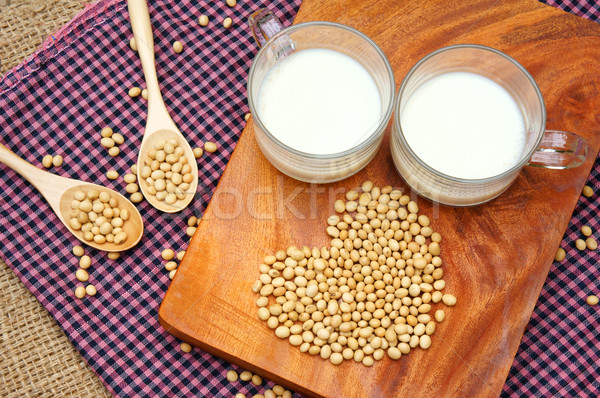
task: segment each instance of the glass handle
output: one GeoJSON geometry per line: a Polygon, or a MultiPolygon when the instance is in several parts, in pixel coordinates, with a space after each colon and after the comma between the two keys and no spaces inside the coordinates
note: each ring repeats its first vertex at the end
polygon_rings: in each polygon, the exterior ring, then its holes
{"type": "Polygon", "coordinates": [[[554,169],[565,169],[578,167],[585,162],[588,150],[588,144],[583,138],[573,133],[554,130],[547,130],[544,135],[541,142],[528,165],[533,166],[554,169]]]}
{"type": "MultiPolygon", "coordinates": [[[[272,12],[267,9],[261,9],[252,14],[249,18],[248,22],[253,36],[259,47],[262,47],[266,42],[284,29],[284,27],[280,21],[272,12]]],[[[275,42],[273,48],[273,55],[276,61],[287,55],[295,50],[295,43],[286,35],[281,35],[275,42]]]]}

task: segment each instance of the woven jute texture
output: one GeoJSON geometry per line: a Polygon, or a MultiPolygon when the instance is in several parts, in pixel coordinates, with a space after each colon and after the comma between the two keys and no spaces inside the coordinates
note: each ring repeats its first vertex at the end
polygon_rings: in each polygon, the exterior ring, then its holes
{"type": "Polygon", "coordinates": [[[86,1],[80,0],[0,0],[0,75],[5,73],[33,52],[47,37],[69,21],[84,7],[86,1]]]}
{"type": "MultiPolygon", "coordinates": [[[[5,263],[0,258],[0,397],[110,397],[111,395],[95,374],[83,360],[53,319],[5,263]]],[[[0,75],[5,73],[29,55],[53,32],[73,18],[84,6],[85,2],[78,0],[0,0],[0,75]]]]}

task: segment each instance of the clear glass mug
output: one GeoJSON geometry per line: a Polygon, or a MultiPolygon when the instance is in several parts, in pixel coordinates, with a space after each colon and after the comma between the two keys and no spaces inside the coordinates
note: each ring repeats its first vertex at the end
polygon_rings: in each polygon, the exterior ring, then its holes
{"type": "Polygon", "coordinates": [[[366,166],[375,155],[381,144],[385,129],[391,117],[394,102],[395,84],[393,72],[388,60],[379,47],[369,38],[357,30],[341,24],[326,22],[310,22],[297,24],[284,29],[278,19],[269,10],[262,10],[250,16],[249,23],[255,38],[261,48],[253,61],[248,78],[248,100],[254,126],[255,137],[262,152],[272,165],[285,174],[299,180],[312,183],[327,183],[342,180],[356,173],[366,166]],[[337,153],[325,154],[313,154],[300,151],[281,142],[265,125],[257,108],[258,95],[264,78],[272,67],[291,53],[312,48],[327,49],[336,51],[349,56],[360,63],[369,72],[377,87],[381,101],[381,115],[376,126],[367,138],[352,148],[337,153]]]}
{"type": "Polygon", "coordinates": [[[516,61],[502,52],[485,46],[467,44],[449,46],[430,53],[418,62],[407,74],[398,92],[390,146],[393,160],[397,170],[410,187],[420,195],[439,203],[456,206],[468,206],[480,204],[492,200],[507,189],[526,165],[557,169],[573,168],[583,164],[587,155],[587,144],[583,138],[569,132],[545,130],[546,118],[546,110],[542,95],[532,76],[516,61]],[[401,116],[410,97],[421,85],[435,77],[445,73],[461,71],[475,73],[488,78],[501,85],[511,95],[518,105],[524,118],[526,135],[525,147],[518,162],[514,166],[502,173],[488,178],[474,179],[459,178],[447,175],[433,168],[421,159],[409,145],[402,128],[401,116]]]}

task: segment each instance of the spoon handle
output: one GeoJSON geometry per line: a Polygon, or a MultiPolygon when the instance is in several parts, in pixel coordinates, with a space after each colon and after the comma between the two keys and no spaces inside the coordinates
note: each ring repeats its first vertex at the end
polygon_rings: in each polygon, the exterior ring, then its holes
{"type": "Polygon", "coordinates": [[[128,0],[127,3],[133,33],[137,44],[138,52],[142,65],[148,92],[148,116],[146,130],[150,124],[155,128],[172,128],[174,124],[165,106],[160,90],[155,65],[155,57],[153,35],[148,6],[146,0],[128,0]]]}
{"type": "Polygon", "coordinates": [[[64,190],[74,185],[69,179],[55,175],[37,168],[14,153],[4,145],[0,144],[0,162],[3,163],[19,174],[32,184],[46,199],[53,209],[57,211],[59,207],[61,194],[64,190]]]}

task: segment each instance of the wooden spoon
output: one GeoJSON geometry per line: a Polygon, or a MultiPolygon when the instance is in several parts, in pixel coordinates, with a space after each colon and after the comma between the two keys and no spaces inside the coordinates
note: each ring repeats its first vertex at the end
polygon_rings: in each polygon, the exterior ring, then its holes
{"type": "Polygon", "coordinates": [[[144,228],[142,218],[136,207],[122,195],[108,188],[99,185],[63,177],[41,170],[22,159],[0,143],[0,162],[5,164],[33,184],[45,198],[60,220],[74,236],[84,243],[99,250],[110,252],[117,252],[126,250],[136,245],[142,237],[144,228]],[[93,189],[108,193],[117,200],[119,209],[126,209],[131,217],[124,223],[122,229],[128,234],[125,242],[118,244],[108,242],[101,244],[85,240],[81,230],[74,230],[69,223],[71,211],[71,203],[74,199],[74,192],[79,191],[86,193],[93,189]]]}
{"type": "Polygon", "coordinates": [[[156,74],[153,36],[148,8],[146,0],[128,0],[128,8],[133,31],[142,65],[148,93],[148,115],[145,130],[138,157],[138,179],[141,190],[144,196],[152,206],[163,212],[172,213],[177,212],[187,207],[193,198],[198,186],[198,173],[197,164],[192,149],[169,115],[162,98],[156,74]],[[193,179],[190,183],[184,199],[178,199],[174,204],[169,204],[148,193],[148,184],[140,175],[149,151],[153,149],[156,142],[162,140],[166,141],[174,137],[184,151],[184,155],[192,169],[193,179]]]}

